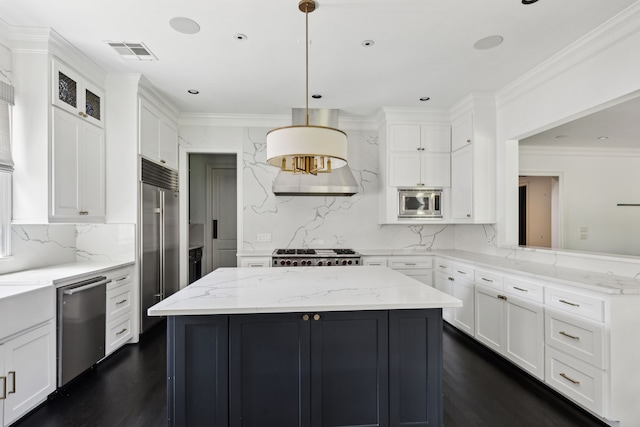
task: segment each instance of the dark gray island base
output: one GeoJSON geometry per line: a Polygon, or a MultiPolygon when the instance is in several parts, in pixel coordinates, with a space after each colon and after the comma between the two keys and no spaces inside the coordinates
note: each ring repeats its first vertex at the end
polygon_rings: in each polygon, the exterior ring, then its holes
{"type": "Polygon", "coordinates": [[[170,426],[246,427],[415,426],[442,426],[442,327],[441,308],[257,314],[168,315],[168,414],[170,426]]]}

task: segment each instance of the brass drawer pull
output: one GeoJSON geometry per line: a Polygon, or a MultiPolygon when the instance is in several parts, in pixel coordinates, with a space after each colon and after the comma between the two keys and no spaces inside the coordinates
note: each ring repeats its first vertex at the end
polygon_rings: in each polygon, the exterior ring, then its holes
{"type": "Polygon", "coordinates": [[[448,277],[449,282],[450,281],[454,281],[455,279],[452,277],[448,277]]]}
{"type": "Polygon", "coordinates": [[[116,305],[119,305],[127,302],[128,300],[126,299],[124,299],[118,302],[116,302],[116,305]]]}
{"type": "Polygon", "coordinates": [[[129,276],[125,276],[120,278],[119,278],[115,280],[117,282],[125,280],[129,278],[129,276]]]}
{"type": "Polygon", "coordinates": [[[466,274],[464,275],[468,274],[464,271],[457,270],[457,272],[461,274],[466,274]]]}
{"type": "Polygon", "coordinates": [[[507,300],[507,297],[503,295],[497,295],[497,298],[503,300],[507,300]]]}
{"type": "Polygon", "coordinates": [[[79,215],[85,216],[83,215],[87,215],[90,213],[87,211],[79,211],[79,215]]]}
{"type": "Polygon", "coordinates": [[[416,263],[405,263],[406,266],[416,266],[416,263]]]}
{"type": "Polygon", "coordinates": [[[493,283],[493,280],[482,277],[482,280],[488,282],[493,283]]]}
{"type": "Polygon", "coordinates": [[[525,292],[529,292],[527,291],[529,290],[518,287],[514,286],[513,288],[519,291],[525,292]]]}
{"type": "Polygon", "coordinates": [[[127,328],[123,328],[122,330],[116,333],[116,335],[120,335],[126,332],[127,332],[128,329],[127,328]]]}
{"type": "Polygon", "coordinates": [[[559,334],[574,340],[580,340],[580,337],[571,335],[563,331],[560,331],[559,334]]]}
{"type": "Polygon", "coordinates": [[[572,306],[576,307],[580,307],[580,305],[575,303],[570,302],[562,299],[560,299],[559,302],[562,303],[572,306]]]}
{"type": "MultiPolygon", "coordinates": [[[[9,371],[7,375],[12,377],[12,389],[7,392],[7,394],[14,394],[16,391],[16,372],[14,371],[9,371]]],[[[8,381],[8,378],[7,379],[8,381]]]]}
{"type": "Polygon", "coordinates": [[[448,266],[442,265],[437,265],[441,268],[446,269],[447,267],[448,266]]]}
{"type": "Polygon", "coordinates": [[[575,380],[571,378],[565,374],[564,373],[560,373],[559,375],[567,380],[572,383],[576,385],[579,385],[580,383],[580,381],[575,380]]]}

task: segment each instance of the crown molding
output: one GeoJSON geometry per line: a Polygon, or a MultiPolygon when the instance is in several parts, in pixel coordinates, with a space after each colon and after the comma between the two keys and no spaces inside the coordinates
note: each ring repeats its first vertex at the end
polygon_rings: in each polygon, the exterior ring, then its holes
{"type": "Polygon", "coordinates": [[[496,94],[497,108],[502,107],[510,103],[584,61],[595,56],[604,50],[640,32],[640,1],[632,5],[589,33],[521,76],[500,90],[496,94]]]}
{"type": "Polygon", "coordinates": [[[640,157],[640,148],[621,148],[613,147],[609,148],[599,147],[573,147],[533,146],[520,145],[518,154],[523,155],[565,156],[572,157],[626,157],[640,157]]]}

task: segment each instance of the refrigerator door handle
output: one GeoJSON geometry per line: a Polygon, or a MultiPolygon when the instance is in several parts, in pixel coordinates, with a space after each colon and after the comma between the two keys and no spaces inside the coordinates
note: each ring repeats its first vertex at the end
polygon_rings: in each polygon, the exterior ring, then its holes
{"type": "Polygon", "coordinates": [[[217,239],[218,237],[218,220],[213,220],[212,223],[213,223],[212,230],[212,237],[213,239],[217,239]]]}
{"type": "Polygon", "coordinates": [[[159,252],[160,260],[160,275],[159,286],[160,300],[164,300],[165,296],[165,229],[165,192],[159,189],[160,215],[159,226],[160,254],[159,252]]]}

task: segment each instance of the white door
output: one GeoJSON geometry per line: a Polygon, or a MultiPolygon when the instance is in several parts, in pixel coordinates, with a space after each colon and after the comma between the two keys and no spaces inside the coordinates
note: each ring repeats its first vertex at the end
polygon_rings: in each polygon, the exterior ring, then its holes
{"type": "Polygon", "coordinates": [[[237,186],[236,169],[207,168],[207,193],[210,200],[209,208],[207,213],[209,233],[207,237],[210,241],[209,266],[205,274],[220,267],[237,267],[237,261],[237,186]]]}
{"type": "Polygon", "coordinates": [[[498,291],[476,285],[475,292],[476,315],[475,330],[476,339],[502,355],[504,346],[504,311],[503,300],[498,298],[498,291]]]}

